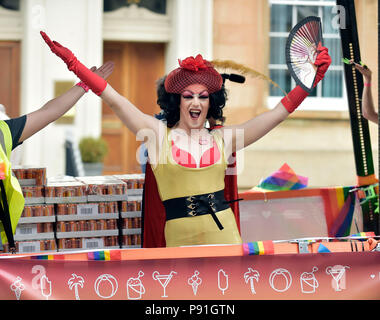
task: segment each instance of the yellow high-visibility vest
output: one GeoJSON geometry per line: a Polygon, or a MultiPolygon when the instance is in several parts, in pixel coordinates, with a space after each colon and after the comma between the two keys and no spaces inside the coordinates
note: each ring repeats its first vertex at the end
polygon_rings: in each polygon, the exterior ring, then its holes
{"type": "MultiPolygon", "coordinates": [[[[3,162],[5,166],[5,178],[3,182],[8,203],[10,218],[12,226],[12,231],[14,235],[20,216],[21,217],[23,211],[25,202],[23,194],[19,183],[16,177],[12,173],[11,167],[10,158],[12,147],[12,138],[10,130],[6,122],[1,120],[0,123],[0,162],[3,162]]],[[[1,239],[3,244],[8,242],[4,229],[3,224],[0,222],[1,239]]]]}

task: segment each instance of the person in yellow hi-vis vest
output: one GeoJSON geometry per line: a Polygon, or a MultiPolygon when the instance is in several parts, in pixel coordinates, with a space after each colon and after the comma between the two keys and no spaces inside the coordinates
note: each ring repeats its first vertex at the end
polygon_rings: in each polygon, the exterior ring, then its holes
{"type": "MultiPolygon", "coordinates": [[[[16,251],[13,235],[20,217],[24,208],[24,199],[21,188],[17,179],[12,174],[10,159],[11,151],[30,137],[63,115],[76,104],[79,99],[88,91],[88,87],[82,82],[80,82],[60,96],[49,101],[39,109],[35,111],[17,118],[6,120],[0,120],[0,203],[0,220],[1,244],[9,243],[10,252],[16,251]]],[[[112,73],[114,66],[113,62],[106,62],[98,69],[95,67],[91,68],[96,74],[105,79],[112,73]]]]}

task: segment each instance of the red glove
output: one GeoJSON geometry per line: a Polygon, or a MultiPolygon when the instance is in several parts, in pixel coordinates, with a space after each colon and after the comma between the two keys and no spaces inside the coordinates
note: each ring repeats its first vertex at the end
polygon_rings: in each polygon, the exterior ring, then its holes
{"type": "Polygon", "coordinates": [[[314,85],[314,87],[323,79],[326,72],[332,61],[330,56],[328,53],[328,48],[324,47],[319,43],[317,50],[319,52],[314,63],[318,68],[316,74],[314,85]]]}
{"type": "Polygon", "coordinates": [[[301,86],[297,85],[293,90],[288,93],[288,95],[284,97],[281,101],[281,102],[288,112],[291,113],[297,108],[308,95],[308,94],[301,86]]]}
{"type": "MultiPolygon", "coordinates": [[[[314,88],[318,82],[322,80],[328,68],[331,63],[331,58],[328,53],[328,49],[322,46],[320,42],[317,49],[319,52],[314,63],[318,67],[317,69],[314,84],[314,88]]],[[[280,101],[290,114],[297,108],[308,95],[308,93],[299,86],[296,86],[288,95],[280,101]]]]}
{"type": "Polygon", "coordinates": [[[68,49],[55,41],[51,41],[49,37],[45,33],[41,31],[40,33],[44,40],[48,45],[53,53],[54,53],[63,60],[66,64],[69,70],[74,72],[94,93],[100,96],[106,87],[107,83],[103,78],[94,73],[81,63],[77,59],[73,53],[68,49]]]}
{"type": "Polygon", "coordinates": [[[89,91],[89,87],[82,81],[79,82],[75,85],[84,89],[86,93],[89,91]]]}

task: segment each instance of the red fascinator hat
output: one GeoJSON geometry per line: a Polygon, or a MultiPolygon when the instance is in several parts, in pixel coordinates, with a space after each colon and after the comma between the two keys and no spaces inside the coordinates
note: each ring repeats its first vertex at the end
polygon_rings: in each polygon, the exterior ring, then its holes
{"type": "Polygon", "coordinates": [[[221,75],[216,71],[211,63],[203,58],[199,53],[195,58],[191,56],[183,60],[178,59],[180,67],[177,68],[170,72],[167,77],[164,84],[166,92],[180,94],[188,86],[197,83],[204,85],[208,90],[209,94],[215,92],[221,89],[223,82],[221,75]]]}

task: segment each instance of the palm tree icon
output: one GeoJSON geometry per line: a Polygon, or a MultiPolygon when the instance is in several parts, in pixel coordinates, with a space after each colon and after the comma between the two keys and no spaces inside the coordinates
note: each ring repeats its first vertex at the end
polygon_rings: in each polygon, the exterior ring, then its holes
{"type": "Polygon", "coordinates": [[[83,289],[84,281],[83,277],[79,276],[78,276],[74,273],[73,273],[71,278],[68,281],[68,285],[71,291],[74,286],[75,294],[75,296],[76,300],[80,300],[80,298],[78,292],[78,286],[82,287],[83,289]]]}
{"type": "Polygon", "coordinates": [[[259,281],[259,276],[260,276],[258,271],[256,270],[251,269],[253,268],[248,268],[248,272],[244,273],[244,279],[247,284],[249,280],[250,282],[250,286],[252,294],[256,294],[254,286],[254,282],[253,280],[259,281]]]}

